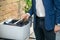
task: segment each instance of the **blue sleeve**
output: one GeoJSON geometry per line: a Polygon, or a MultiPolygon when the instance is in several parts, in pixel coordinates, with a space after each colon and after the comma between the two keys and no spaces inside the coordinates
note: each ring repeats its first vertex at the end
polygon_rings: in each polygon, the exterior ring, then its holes
{"type": "Polygon", "coordinates": [[[32,17],[33,12],[34,2],[34,0],[32,0],[32,6],[30,10],[28,12],[32,17]]]}
{"type": "Polygon", "coordinates": [[[56,11],[56,23],[59,24],[60,24],[60,0],[54,0],[56,11]]]}
{"type": "Polygon", "coordinates": [[[31,17],[33,13],[32,7],[31,8],[28,12],[30,15],[31,17]]]}

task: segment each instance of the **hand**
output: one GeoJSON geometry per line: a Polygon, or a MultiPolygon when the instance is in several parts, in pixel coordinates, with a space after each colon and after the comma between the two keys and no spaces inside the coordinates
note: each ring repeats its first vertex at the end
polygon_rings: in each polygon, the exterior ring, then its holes
{"type": "Polygon", "coordinates": [[[59,31],[60,31],[60,26],[56,25],[55,26],[54,30],[55,32],[55,33],[59,31]]]}
{"type": "Polygon", "coordinates": [[[31,16],[27,14],[22,14],[21,17],[21,19],[25,20],[23,21],[29,20],[27,19],[31,16]]]}

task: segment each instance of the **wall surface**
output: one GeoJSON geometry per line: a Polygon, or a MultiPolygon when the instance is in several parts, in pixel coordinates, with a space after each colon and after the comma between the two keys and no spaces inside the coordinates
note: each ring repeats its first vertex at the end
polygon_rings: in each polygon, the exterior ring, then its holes
{"type": "Polygon", "coordinates": [[[24,8],[26,5],[24,1],[25,0],[0,0],[0,22],[1,22],[6,19],[11,18],[16,18],[16,19],[20,17],[21,15],[21,14],[25,13],[24,10],[24,8]]]}

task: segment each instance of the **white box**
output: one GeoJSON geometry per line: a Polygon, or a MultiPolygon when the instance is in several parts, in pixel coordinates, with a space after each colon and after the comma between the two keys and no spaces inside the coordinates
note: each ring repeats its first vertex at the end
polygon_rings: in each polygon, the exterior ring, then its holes
{"type": "Polygon", "coordinates": [[[0,23],[0,38],[5,38],[18,40],[27,40],[25,39],[29,38],[30,34],[30,28],[31,22],[27,23],[29,24],[22,26],[24,27],[12,26],[10,25],[6,25],[2,23],[0,23]]]}

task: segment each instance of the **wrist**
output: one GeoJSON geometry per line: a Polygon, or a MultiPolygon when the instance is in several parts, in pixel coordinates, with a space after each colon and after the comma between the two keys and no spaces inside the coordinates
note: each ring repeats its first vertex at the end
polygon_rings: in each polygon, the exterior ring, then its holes
{"type": "Polygon", "coordinates": [[[60,24],[58,24],[56,25],[60,27],[60,24]]]}
{"type": "Polygon", "coordinates": [[[29,16],[31,15],[29,13],[25,13],[29,16]]]}
{"type": "Polygon", "coordinates": [[[60,24],[59,24],[54,25],[60,27],[60,24]]]}

